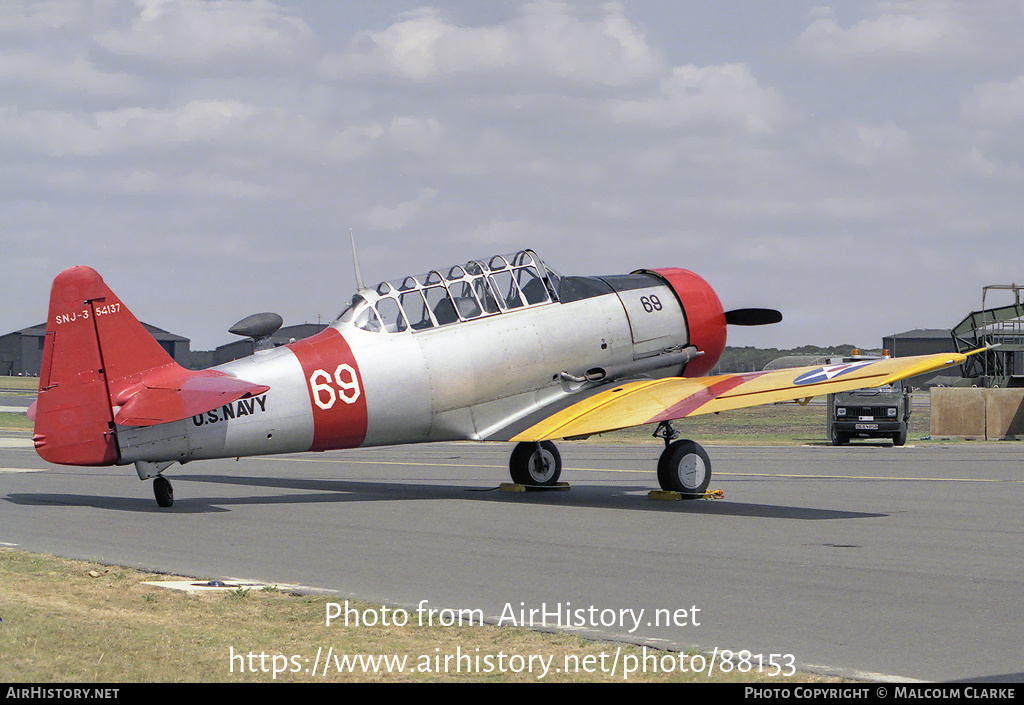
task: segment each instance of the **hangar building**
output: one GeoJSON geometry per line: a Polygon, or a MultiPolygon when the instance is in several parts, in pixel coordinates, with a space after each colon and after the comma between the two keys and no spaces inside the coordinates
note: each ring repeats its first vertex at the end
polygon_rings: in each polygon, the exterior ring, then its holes
{"type": "MultiPolygon", "coordinates": [[[[40,324],[0,336],[0,376],[38,376],[41,366],[46,329],[45,324],[40,324]]],[[[175,361],[188,368],[190,361],[190,339],[174,334],[146,323],[142,324],[175,361]]]]}
{"type": "MultiPolygon", "coordinates": [[[[268,338],[269,347],[277,347],[312,336],[326,328],[326,324],[303,323],[295,325],[282,327],[268,338]]],[[[209,366],[213,366],[252,355],[255,349],[255,342],[251,337],[219,346],[214,350],[209,366]]]]}

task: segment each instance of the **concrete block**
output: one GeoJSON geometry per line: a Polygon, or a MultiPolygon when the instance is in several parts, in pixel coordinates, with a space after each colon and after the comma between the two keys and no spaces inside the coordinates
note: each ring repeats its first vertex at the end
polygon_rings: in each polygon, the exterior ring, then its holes
{"type": "Polygon", "coordinates": [[[930,431],[932,438],[952,437],[994,440],[1019,438],[1024,437],[1024,389],[1000,389],[947,387],[931,389],[931,426],[930,431]]]}
{"type": "Polygon", "coordinates": [[[986,437],[990,440],[1024,437],[1024,389],[1016,388],[1012,389],[986,389],[986,437]]]}
{"type": "Polygon", "coordinates": [[[956,437],[982,439],[986,438],[986,413],[985,390],[981,388],[935,387],[931,389],[931,411],[930,432],[931,438],[956,437]]]}

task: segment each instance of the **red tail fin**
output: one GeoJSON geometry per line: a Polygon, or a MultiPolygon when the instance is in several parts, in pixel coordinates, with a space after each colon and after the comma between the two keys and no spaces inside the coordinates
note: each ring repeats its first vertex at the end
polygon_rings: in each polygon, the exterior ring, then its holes
{"type": "Polygon", "coordinates": [[[38,396],[35,408],[35,443],[38,454],[49,462],[73,465],[112,465],[119,461],[115,425],[147,426],[184,419],[237,399],[264,393],[269,387],[239,380],[214,370],[190,371],[179,366],[114,294],[96,271],[86,267],[74,267],[59,274],[52,285],[38,396]]]}
{"type": "Polygon", "coordinates": [[[75,267],[58,274],[52,285],[35,417],[35,444],[39,455],[50,462],[79,465],[109,465],[117,462],[118,454],[114,430],[114,414],[111,401],[131,383],[131,377],[147,370],[177,365],[106,285],[98,273],[87,267],[75,267]],[[101,346],[100,341],[112,343],[101,346]]]}

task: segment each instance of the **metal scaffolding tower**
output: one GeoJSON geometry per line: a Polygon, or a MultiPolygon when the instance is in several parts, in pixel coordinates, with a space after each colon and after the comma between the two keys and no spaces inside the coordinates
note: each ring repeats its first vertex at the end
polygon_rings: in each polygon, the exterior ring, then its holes
{"type": "Polygon", "coordinates": [[[983,387],[1024,387],[1024,307],[1021,303],[1021,295],[1024,285],[991,285],[983,287],[981,310],[970,313],[951,332],[957,352],[964,352],[986,346],[999,346],[970,357],[962,367],[965,384],[983,387]],[[985,308],[986,294],[993,289],[1014,291],[1015,304],[989,309],[985,308]]]}

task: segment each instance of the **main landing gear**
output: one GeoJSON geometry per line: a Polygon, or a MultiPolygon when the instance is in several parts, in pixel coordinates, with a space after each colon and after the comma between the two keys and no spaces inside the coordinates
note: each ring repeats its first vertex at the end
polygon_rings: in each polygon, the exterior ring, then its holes
{"type": "MultiPolygon", "coordinates": [[[[700,445],[690,440],[676,440],[678,433],[669,421],[659,423],[654,435],[665,440],[665,447],[658,461],[658,480],[662,490],[679,493],[680,499],[694,499],[705,496],[711,480],[711,464],[708,454],[700,445]]],[[[558,481],[561,470],[561,458],[556,446],[550,441],[536,442],[522,442],[515,447],[510,458],[510,473],[514,483],[529,486],[554,486],[558,481]]]]}
{"type": "Polygon", "coordinates": [[[533,486],[554,486],[559,478],[561,470],[561,461],[560,454],[555,444],[550,441],[540,442],[522,442],[515,447],[510,458],[510,472],[513,482],[517,484],[533,486]]]}
{"type": "Polygon", "coordinates": [[[669,421],[661,421],[652,435],[663,439],[666,446],[659,459],[658,466],[658,478],[661,488],[666,491],[678,492],[681,499],[695,499],[703,496],[709,487],[711,479],[711,463],[706,451],[696,442],[689,440],[676,440],[678,433],[669,421]]]}
{"type": "Polygon", "coordinates": [[[708,455],[700,445],[690,440],[678,440],[669,444],[660,456],[658,466],[658,479],[662,490],[678,492],[681,499],[695,499],[703,496],[707,490],[711,479],[711,465],[708,455]]]}

